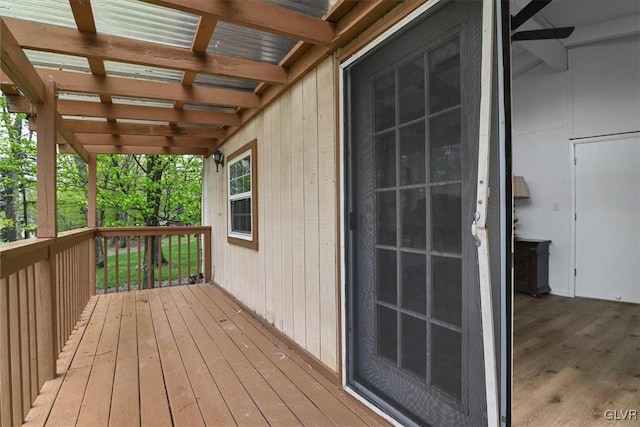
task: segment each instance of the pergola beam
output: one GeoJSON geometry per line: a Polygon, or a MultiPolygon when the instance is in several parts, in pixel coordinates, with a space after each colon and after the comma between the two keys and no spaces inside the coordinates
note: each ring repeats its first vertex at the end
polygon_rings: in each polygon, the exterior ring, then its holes
{"type": "MultiPolygon", "coordinates": [[[[192,42],[191,50],[195,53],[200,54],[205,53],[207,49],[217,24],[217,18],[210,16],[201,16],[196,31],[196,33],[192,42]]],[[[197,76],[196,72],[190,71],[184,71],[182,76],[181,83],[184,86],[191,86],[194,82],[197,76]]],[[[184,101],[177,101],[174,105],[175,108],[184,108],[184,101]]]]}
{"type": "Polygon", "coordinates": [[[287,79],[286,69],[273,64],[206,53],[194,54],[191,50],[116,36],[89,33],[58,26],[15,19],[6,17],[6,22],[18,42],[23,48],[41,51],[156,67],[258,81],[264,81],[272,83],[284,83],[287,79]]]}
{"type": "Polygon", "coordinates": [[[192,127],[150,124],[132,123],[119,123],[89,120],[82,120],[66,119],[65,123],[72,132],[77,133],[102,134],[119,135],[142,135],[176,137],[181,137],[220,138],[224,136],[224,130],[202,127],[192,127]]]}
{"type": "MultiPolygon", "coordinates": [[[[151,147],[180,147],[203,148],[210,148],[214,145],[216,140],[212,138],[194,137],[170,137],[143,135],[120,135],[76,133],[78,139],[88,146],[128,146],[151,147]]],[[[59,144],[63,146],[68,144],[59,144]]]]}
{"type": "Polygon", "coordinates": [[[333,23],[262,1],[231,0],[225,1],[197,0],[142,0],[149,3],[200,15],[211,15],[220,20],[247,27],[271,33],[277,34],[297,40],[302,40],[312,44],[323,45],[329,44],[333,40],[335,32],[333,23]]]}
{"type": "MultiPolygon", "coordinates": [[[[92,154],[103,154],[144,155],[189,155],[206,156],[209,150],[205,148],[187,147],[178,147],[174,146],[170,147],[148,146],[107,146],[109,145],[97,146],[89,145],[85,148],[92,154]]],[[[72,154],[73,150],[67,145],[60,146],[60,152],[64,154],[72,154]]]]}
{"type": "MultiPolygon", "coordinates": [[[[195,110],[178,110],[170,108],[143,106],[123,104],[107,104],[94,102],[58,99],[58,111],[63,115],[70,116],[104,118],[110,117],[135,120],[147,120],[154,121],[179,122],[194,124],[225,125],[240,125],[240,115],[233,113],[214,112],[195,110]]],[[[13,113],[30,113],[34,110],[27,97],[17,96],[7,96],[8,110],[13,113]]]]}
{"type": "MultiPolygon", "coordinates": [[[[72,11],[78,30],[94,34],[97,32],[91,4],[89,1],[75,0],[69,0],[72,11]]],[[[104,63],[101,59],[93,58],[87,58],[92,74],[102,76],[106,75],[106,69],[104,63]]],[[[100,95],[101,102],[110,103],[112,102],[110,95],[100,95]]]]}
{"type": "Polygon", "coordinates": [[[73,148],[75,152],[79,155],[87,162],[89,161],[88,153],[86,149],[74,134],[60,114],[56,113],[57,126],[58,134],[73,148]]]}
{"type": "Polygon", "coordinates": [[[198,104],[239,107],[256,108],[259,103],[259,97],[252,93],[234,90],[205,87],[200,86],[188,87],[177,84],[127,78],[94,76],[90,74],[46,69],[37,69],[42,76],[46,76],[56,81],[57,87],[61,91],[95,94],[107,94],[124,97],[176,101],[181,101],[198,104]]]}
{"type": "Polygon", "coordinates": [[[33,104],[39,104],[45,101],[45,92],[44,83],[30,62],[10,30],[7,26],[4,18],[0,18],[0,48],[1,68],[6,75],[33,104]]]}

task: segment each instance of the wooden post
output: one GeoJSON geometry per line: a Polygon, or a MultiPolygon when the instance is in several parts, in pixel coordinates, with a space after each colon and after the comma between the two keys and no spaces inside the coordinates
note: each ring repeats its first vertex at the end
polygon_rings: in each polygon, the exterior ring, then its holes
{"type": "MultiPolygon", "coordinates": [[[[37,108],[37,238],[57,238],[56,212],[57,208],[56,185],[57,169],[56,165],[57,107],[56,103],[57,99],[56,89],[53,82],[49,82],[44,85],[44,101],[37,108]]],[[[55,253],[49,248],[49,258],[36,264],[37,285],[36,287],[37,321],[38,372],[39,386],[56,375],[56,362],[58,354],[58,346],[54,340],[56,336],[56,270],[55,253]]]]}
{"type": "MultiPolygon", "coordinates": [[[[92,228],[97,228],[97,206],[96,202],[97,198],[97,155],[94,153],[89,153],[87,167],[88,165],[88,208],[87,227],[92,228]]],[[[89,295],[91,296],[95,295],[96,281],[96,252],[95,241],[92,241],[89,250],[89,295]]]]}
{"type": "Polygon", "coordinates": [[[44,85],[45,91],[45,98],[44,103],[37,106],[37,230],[37,238],[57,238],[57,226],[56,222],[57,200],[56,194],[57,176],[56,146],[57,132],[57,105],[57,97],[55,85],[52,81],[44,85]]]}

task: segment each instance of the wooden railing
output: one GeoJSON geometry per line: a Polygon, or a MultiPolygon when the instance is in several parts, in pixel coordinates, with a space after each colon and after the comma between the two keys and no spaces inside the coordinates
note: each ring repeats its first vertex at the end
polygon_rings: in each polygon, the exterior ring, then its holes
{"type": "Polygon", "coordinates": [[[59,234],[57,238],[24,240],[0,246],[0,426],[21,425],[43,385],[55,376],[57,359],[99,282],[101,292],[107,292],[191,283],[209,282],[211,278],[211,227],[137,227],[133,228],[87,228],[59,234]],[[95,257],[96,238],[103,244],[105,266],[96,270],[95,257]],[[107,239],[113,239],[116,244],[112,247],[108,244],[107,239]],[[120,249],[120,239],[127,244],[120,249]]]}
{"type": "Polygon", "coordinates": [[[211,279],[211,227],[197,227],[177,226],[175,227],[134,227],[98,228],[95,236],[102,248],[104,266],[96,270],[96,293],[114,292],[197,283],[208,283],[211,279]]]}
{"type": "Polygon", "coordinates": [[[96,231],[90,228],[76,231],[61,233],[53,247],[56,263],[56,282],[55,303],[57,352],[61,351],[80,317],[93,291],[90,278],[94,275],[93,238],[96,231]]]}
{"type": "Polygon", "coordinates": [[[44,383],[55,376],[57,358],[89,298],[91,292],[89,279],[93,261],[88,248],[93,244],[94,229],[83,229],[60,234],[59,238],[25,240],[0,246],[0,422],[2,426],[20,425],[44,383]]]}

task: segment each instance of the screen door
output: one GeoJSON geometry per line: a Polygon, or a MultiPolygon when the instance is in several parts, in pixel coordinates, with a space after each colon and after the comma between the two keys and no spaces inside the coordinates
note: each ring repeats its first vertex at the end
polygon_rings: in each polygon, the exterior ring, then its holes
{"type": "Polygon", "coordinates": [[[479,1],[443,1],[360,59],[345,69],[346,123],[347,128],[348,262],[347,314],[348,318],[348,378],[350,386],[406,423],[441,425],[486,425],[486,413],[477,256],[473,238],[469,231],[475,208],[480,80],[480,64],[482,7],[479,1]]]}

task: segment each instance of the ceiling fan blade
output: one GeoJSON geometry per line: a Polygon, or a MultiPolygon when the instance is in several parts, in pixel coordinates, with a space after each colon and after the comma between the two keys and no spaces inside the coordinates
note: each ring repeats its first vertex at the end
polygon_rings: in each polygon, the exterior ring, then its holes
{"type": "Polygon", "coordinates": [[[564,27],[560,28],[556,28],[536,30],[518,32],[512,35],[512,41],[546,40],[551,39],[563,39],[568,37],[574,32],[574,27],[564,27]]]}
{"type": "Polygon", "coordinates": [[[553,0],[532,0],[517,14],[511,18],[511,31],[515,30],[549,4],[553,0]]]}

